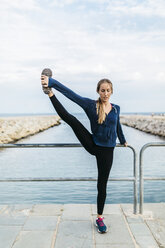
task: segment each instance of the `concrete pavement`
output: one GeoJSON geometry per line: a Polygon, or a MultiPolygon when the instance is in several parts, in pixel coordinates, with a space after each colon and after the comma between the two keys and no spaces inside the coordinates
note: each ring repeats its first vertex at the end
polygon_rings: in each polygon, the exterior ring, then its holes
{"type": "Polygon", "coordinates": [[[108,233],[104,234],[98,234],[95,224],[96,214],[96,205],[90,204],[66,204],[62,205],[58,204],[30,205],[0,205],[0,248],[110,248],[108,247],[115,248],[165,248],[165,203],[144,204],[144,212],[143,216],[133,214],[133,204],[109,204],[105,205],[104,214],[104,221],[108,228],[108,233]]]}

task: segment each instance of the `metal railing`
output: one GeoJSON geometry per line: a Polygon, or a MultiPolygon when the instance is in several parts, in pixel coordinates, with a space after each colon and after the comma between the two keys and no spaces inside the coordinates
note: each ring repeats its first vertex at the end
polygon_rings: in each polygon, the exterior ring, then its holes
{"type": "MultiPolygon", "coordinates": [[[[50,143],[46,144],[0,144],[0,148],[65,148],[82,147],[82,145],[78,143],[50,143]]],[[[62,178],[58,177],[54,178],[53,177],[49,178],[8,178],[0,179],[0,182],[25,182],[50,181],[97,181],[97,179],[96,178],[86,177],[82,177],[70,178],[72,177],[66,178],[68,177],[62,178]]],[[[134,205],[133,210],[134,214],[137,214],[137,198],[138,200],[137,191],[137,154],[135,150],[132,146],[128,145],[127,147],[131,149],[133,152],[133,175],[132,177],[118,178],[110,178],[109,181],[132,181],[133,183],[133,191],[134,205]]],[[[124,149],[126,149],[125,147],[119,144],[117,144],[116,147],[124,147],[124,149]]]]}
{"type": "Polygon", "coordinates": [[[140,214],[143,214],[143,210],[144,196],[144,180],[149,180],[147,181],[156,180],[165,180],[165,177],[144,177],[143,174],[143,154],[146,149],[146,148],[150,147],[161,146],[165,146],[165,142],[151,142],[153,143],[148,143],[143,146],[140,151],[139,160],[139,185],[140,199],[140,203],[139,210],[140,214]]]}

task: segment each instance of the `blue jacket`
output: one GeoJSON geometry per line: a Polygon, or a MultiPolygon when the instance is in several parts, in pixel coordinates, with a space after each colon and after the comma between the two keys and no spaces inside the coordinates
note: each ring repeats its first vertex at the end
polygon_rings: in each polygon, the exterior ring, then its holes
{"type": "Polygon", "coordinates": [[[96,112],[96,101],[88,98],[83,97],[77,94],[56,80],[52,78],[49,78],[49,82],[48,86],[51,88],[54,88],[71,100],[76,103],[83,108],[88,117],[90,121],[91,128],[93,139],[95,144],[99,146],[110,147],[115,147],[116,145],[116,141],[117,137],[118,137],[121,144],[123,144],[126,142],[122,129],[119,116],[120,114],[120,108],[118,105],[112,104],[112,109],[107,115],[105,120],[102,124],[98,124],[98,116],[96,112]]]}

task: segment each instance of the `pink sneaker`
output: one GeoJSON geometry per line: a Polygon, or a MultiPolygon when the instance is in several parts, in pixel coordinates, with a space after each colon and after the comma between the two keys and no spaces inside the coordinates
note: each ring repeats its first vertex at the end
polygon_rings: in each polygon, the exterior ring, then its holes
{"type": "Polygon", "coordinates": [[[96,225],[98,229],[98,232],[101,233],[106,233],[107,232],[107,228],[103,221],[104,217],[100,218],[97,218],[96,221],[96,225]]]}

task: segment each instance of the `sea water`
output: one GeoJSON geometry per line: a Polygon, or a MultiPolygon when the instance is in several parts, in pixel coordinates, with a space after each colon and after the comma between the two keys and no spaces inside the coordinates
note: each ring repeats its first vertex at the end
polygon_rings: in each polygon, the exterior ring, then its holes
{"type": "MultiPolygon", "coordinates": [[[[32,178],[59,177],[92,177],[97,178],[97,167],[95,157],[86,152],[85,148],[82,147],[78,148],[18,148],[0,149],[0,178],[32,178]]],[[[52,203],[96,203],[97,191],[97,182],[86,181],[82,182],[78,181],[72,182],[0,182],[0,204],[19,204],[52,203]]],[[[65,122],[61,121],[61,125],[49,129],[37,134],[21,140],[16,143],[79,143],[72,130],[65,122]]],[[[114,159],[113,166],[111,170],[110,177],[116,178],[133,176],[133,154],[131,148],[120,147],[116,147],[114,153],[114,159]]],[[[165,175],[165,160],[164,151],[165,147],[149,147],[144,153],[144,176],[161,176],[165,175]]],[[[133,182],[109,181],[107,188],[107,196],[106,203],[133,203],[133,182]]],[[[149,142],[163,142],[165,139],[158,136],[145,133],[127,126],[123,126],[123,131],[125,135],[127,142],[136,149],[138,156],[140,150],[143,145],[149,142]]],[[[165,200],[165,181],[151,181],[144,183],[144,198],[145,202],[160,202],[165,200]]],[[[85,113],[75,114],[78,119],[90,130],[89,123],[85,113]]]]}

